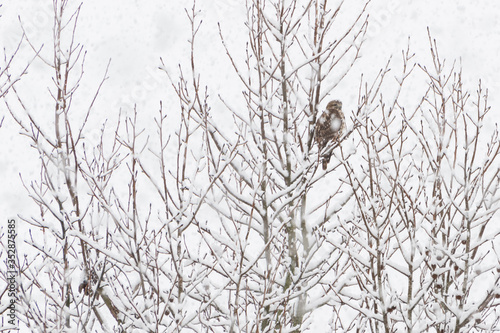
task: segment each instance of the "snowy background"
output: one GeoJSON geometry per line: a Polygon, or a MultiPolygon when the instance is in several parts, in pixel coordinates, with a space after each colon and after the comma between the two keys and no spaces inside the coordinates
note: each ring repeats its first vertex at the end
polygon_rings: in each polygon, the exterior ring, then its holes
{"type": "MultiPolygon", "coordinates": [[[[93,91],[104,72],[107,64],[111,58],[109,77],[98,100],[96,126],[104,119],[116,117],[120,109],[130,112],[135,104],[145,119],[157,114],[159,100],[169,101],[166,74],[159,71],[160,57],[175,71],[177,64],[188,61],[189,22],[184,11],[192,5],[187,1],[152,1],[143,2],[131,0],[113,1],[87,0],[83,2],[77,36],[87,52],[84,82],[90,84],[82,89],[93,91]]],[[[355,105],[359,73],[375,74],[392,55],[396,63],[400,59],[401,51],[407,47],[409,36],[411,49],[421,63],[431,64],[427,27],[438,42],[441,57],[462,64],[464,79],[472,87],[481,79],[485,87],[489,88],[492,113],[499,115],[500,67],[500,3],[493,1],[444,1],[374,0],[369,6],[370,20],[368,38],[362,50],[362,56],[349,76],[331,96],[343,100],[344,108],[355,105]]],[[[199,66],[202,70],[203,77],[215,94],[223,90],[228,96],[237,79],[229,66],[220,41],[217,24],[220,23],[224,35],[235,50],[238,41],[247,37],[244,25],[245,11],[243,1],[220,0],[212,1],[204,0],[197,3],[203,21],[197,45],[199,66]]],[[[0,132],[0,180],[3,189],[0,194],[0,209],[6,217],[24,213],[31,205],[19,178],[20,171],[28,178],[38,171],[35,151],[30,149],[27,140],[17,135],[18,129],[11,118],[6,117],[0,132]]],[[[14,50],[22,33],[20,19],[24,25],[27,34],[37,48],[44,44],[45,55],[50,56],[52,21],[52,1],[24,0],[4,2],[0,10],[0,39],[8,54],[14,50]]],[[[48,72],[38,59],[30,69],[29,74],[21,83],[33,92],[32,101],[42,113],[45,107],[52,108],[51,100],[46,100],[46,87],[52,83],[37,78],[48,72]]],[[[23,59],[30,59],[34,52],[24,44],[16,65],[23,66],[23,59]]],[[[356,15],[360,1],[348,1],[354,12],[345,14],[356,15]]],[[[7,111],[2,107],[2,116],[7,111]]],[[[236,89],[233,94],[240,95],[236,89]]]]}
{"type": "MultiPolygon", "coordinates": [[[[185,11],[192,3],[185,1],[148,1],[126,0],[118,1],[84,0],[77,30],[77,38],[86,50],[85,72],[80,90],[82,100],[75,100],[73,110],[88,102],[111,59],[107,79],[98,98],[94,113],[89,122],[95,129],[95,140],[103,121],[115,122],[120,112],[131,115],[135,104],[138,111],[140,126],[151,128],[161,100],[166,110],[177,105],[165,74],[158,69],[161,57],[169,70],[175,72],[179,63],[186,64],[189,59],[189,23],[185,11]]],[[[409,38],[410,50],[416,54],[417,63],[431,64],[427,26],[437,41],[441,58],[457,62],[457,67],[463,67],[465,85],[474,90],[479,78],[489,91],[489,103],[492,107],[491,118],[500,117],[500,39],[500,2],[488,1],[445,1],[423,0],[417,1],[373,0],[369,6],[370,22],[366,41],[361,51],[362,57],[337,89],[331,92],[331,97],[341,99],[346,110],[355,109],[360,74],[374,77],[392,55],[395,68],[400,63],[401,51],[407,48],[409,38]]],[[[246,32],[244,25],[245,15],[244,1],[219,0],[213,1],[205,0],[196,2],[202,23],[197,43],[196,60],[204,83],[209,85],[209,95],[214,96],[223,91],[225,96],[240,96],[241,90],[237,78],[227,61],[219,36],[219,24],[230,49],[237,54],[242,53],[246,32]]],[[[5,116],[0,132],[0,185],[0,210],[4,224],[8,217],[36,214],[36,209],[23,187],[20,175],[27,180],[36,179],[39,172],[38,155],[26,138],[18,135],[19,129],[2,104],[0,116],[5,116]]],[[[8,55],[13,52],[22,34],[21,23],[34,48],[43,47],[40,55],[51,58],[52,18],[52,1],[24,0],[4,2],[0,10],[0,43],[8,55]]],[[[47,93],[47,87],[52,85],[50,70],[37,58],[17,88],[33,92],[26,101],[36,114],[53,113],[53,101],[47,93]]],[[[33,56],[33,50],[23,43],[12,71],[20,70],[33,56]]],[[[362,2],[350,0],[343,10],[347,21],[357,14],[362,2]]],[[[223,118],[227,109],[212,107],[212,113],[223,118]]],[[[19,226],[20,236],[28,231],[25,226],[19,226]]],[[[427,87],[415,87],[416,92],[427,87]]]]}

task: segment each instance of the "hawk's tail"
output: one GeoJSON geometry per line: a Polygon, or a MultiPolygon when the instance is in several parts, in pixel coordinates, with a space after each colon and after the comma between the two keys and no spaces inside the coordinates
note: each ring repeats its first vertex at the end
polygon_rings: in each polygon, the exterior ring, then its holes
{"type": "Polygon", "coordinates": [[[322,166],[323,170],[326,170],[331,157],[330,153],[329,155],[325,155],[323,158],[322,162],[322,166]]]}

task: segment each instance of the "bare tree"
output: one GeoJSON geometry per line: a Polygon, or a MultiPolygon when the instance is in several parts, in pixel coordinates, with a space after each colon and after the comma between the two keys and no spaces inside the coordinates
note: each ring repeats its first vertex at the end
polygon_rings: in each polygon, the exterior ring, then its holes
{"type": "MultiPolygon", "coordinates": [[[[349,27],[336,26],[336,21],[343,4],[331,9],[326,1],[247,1],[248,46],[244,63],[234,57],[221,29],[220,35],[230,61],[240,79],[244,90],[240,104],[232,105],[221,97],[234,119],[235,137],[213,122],[208,114],[200,113],[199,118],[207,133],[212,172],[217,173],[221,170],[221,161],[231,161],[229,165],[216,182],[218,191],[208,202],[219,215],[219,223],[206,226],[204,239],[217,259],[215,267],[225,279],[228,291],[230,331],[245,331],[302,330],[306,328],[311,313],[329,302],[330,298],[324,293],[343,270],[342,253],[327,243],[321,233],[329,219],[340,210],[343,202],[348,200],[351,194],[342,195],[342,183],[338,181],[331,193],[322,196],[313,186],[326,175],[318,170],[318,160],[313,138],[319,106],[347,73],[333,70],[343,65],[347,72],[358,57],[367,23],[364,6],[349,27]],[[307,203],[313,192],[313,204],[307,203]]],[[[327,175],[340,167],[338,162],[328,170],[327,175]]]]}
{"type": "MultiPolygon", "coordinates": [[[[5,282],[5,287],[0,290],[0,299],[4,300],[10,298],[8,301],[2,301],[0,307],[0,314],[5,315],[13,304],[12,302],[17,302],[17,287],[18,254],[16,245],[18,236],[14,218],[7,221],[11,228],[0,227],[0,257],[6,267],[0,271],[0,280],[5,282]]],[[[28,67],[32,64],[32,60],[18,71],[11,68],[15,60],[17,60],[20,48],[25,38],[23,34],[15,48],[9,55],[4,47],[4,54],[3,63],[0,67],[0,98],[5,99],[10,90],[14,90],[15,85],[27,72],[28,67]]],[[[12,325],[13,321],[12,317],[8,318],[12,320],[5,320],[6,317],[2,319],[2,326],[7,329],[11,328],[14,329],[16,325],[12,325]]],[[[5,115],[2,115],[0,122],[0,129],[4,123],[5,115]]]]}
{"type": "Polygon", "coordinates": [[[20,263],[21,322],[34,331],[57,331],[234,332],[309,331],[317,317],[329,317],[329,331],[384,332],[434,332],[498,331],[499,265],[496,244],[500,231],[493,222],[500,206],[498,157],[500,148],[497,128],[486,128],[489,116],[488,95],[480,83],[474,96],[468,93],[458,66],[445,66],[429,33],[433,66],[417,65],[409,46],[402,54],[402,68],[397,71],[394,92],[390,61],[372,80],[360,79],[357,103],[344,103],[348,124],[341,143],[327,146],[333,157],[327,170],[322,170],[314,135],[319,113],[328,100],[340,97],[333,94],[359,58],[368,23],[367,0],[349,25],[340,22],[345,2],[333,7],[327,0],[247,0],[245,25],[248,35],[244,58],[239,58],[222,25],[219,29],[221,44],[240,82],[241,96],[219,95],[218,102],[210,97],[211,87],[199,68],[196,44],[202,24],[196,4],[186,11],[190,29],[188,66],[180,65],[175,75],[161,58],[161,69],[167,76],[178,104],[160,102],[153,130],[140,127],[140,109],[112,124],[103,123],[97,143],[86,138],[94,103],[108,74],[97,84],[95,94],[86,95],[79,90],[85,64],[85,50],[75,39],[80,7],[72,7],[68,1],[54,0],[54,40],[49,58],[27,38],[38,61],[42,61],[53,71],[53,86],[49,87],[54,110],[34,110],[6,69],[0,73],[0,96],[40,156],[40,180],[23,181],[41,213],[22,219],[31,226],[31,249],[20,263]],[[419,96],[406,93],[409,80],[418,80],[417,72],[427,77],[426,90],[419,96]],[[79,93],[90,100],[83,114],[75,113],[74,98],[79,93]],[[220,115],[230,115],[231,122],[219,122],[220,115]]]}
{"type": "Polygon", "coordinates": [[[88,257],[88,248],[84,241],[71,236],[72,231],[86,234],[91,231],[83,223],[91,202],[80,195],[79,153],[82,148],[84,130],[96,97],[105,78],[101,82],[90,102],[83,119],[80,123],[75,122],[70,115],[72,103],[82,77],[85,54],[83,47],[75,41],[75,33],[80,10],[78,6],[72,13],[66,14],[70,7],[67,1],[54,1],[54,13],[52,58],[43,56],[31,42],[28,35],[26,39],[36,53],[37,60],[42,61],[53,70],[53,85],[49,91],[54,103],[54,108],[51,114],[53,122],[52,126],[46,126],[44,110],[35,110],[24,101],[24,96],[13,88],[16,97],[6,103],[8,109],[21,128],[22,134],[31,139],[33,147],[39,152],[41,167],[40,180],[24,183],[31,197],[40,207],[40,216],[22,218],[34,227],[37,232],[31,235],[29,242],[34,251],[35,255],[26,256],[20,267],[21,278],[20,291],[23,304],[21,311],[24,316],[22,320],[27,327],[45,331],[62,331],[74,326],[84,330],[81,326],[78,318],[87,314],[91,310],[85,306],[83,299],[77,296],[74,279],[81,271],[86,279],[90,279],[94,268],[88,257]]]}
{"type": "Polygon", "coordinates": [[[496,297],[500,275],[493,241],[498,238],[499,230],[490,224],[498,209],[499,196],[497,189],[500,180],[497,160],[500,147],[497,129],[492,132],[483,127],[490,108],[487,103],[488,95],[479,82],[475,97],[468,93],[462,82],[462,73],[453,66],[446,68],[438,55],[436,42],[429,35],[433,67],[419,66],[429,79],[428,90],[414,109],[404,108],[408,101],[400,94],[415,67],[409,49],[403,52],[403,70],[397,75],[398,89],[393,100],[386,100],[379,91],[384,91],[383,79],[388,71],[388,67],[382,71],[378,81],[362,92],[362,97],[369,109],[370,117],[355,120],[359,122],[355,137],[359,142],[359,158],[341,161],[348,175],[348,182],[354,193],[354,211],[341,217],[341,226],[338,230],[346,241],[338,247],[348,254],[355,281],[350,287],[337,293],[339,303],[345,303],[359,315],[349,330],[426,332],[432,330],[437,332],[498,331],[498,318],[495,314],[496,297]]]}

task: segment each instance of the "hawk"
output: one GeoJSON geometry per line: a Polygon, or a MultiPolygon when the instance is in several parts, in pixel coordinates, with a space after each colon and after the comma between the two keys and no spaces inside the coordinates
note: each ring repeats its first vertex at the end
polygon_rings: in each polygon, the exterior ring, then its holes
{"type": "MultiPolygon", "coordinates": [[[[342,110],[342,102],[338,100],[335,100],[328,103],[325,111],[318,119],[315,129],[315,138],[319,148],[320,155],[324,149],[328,146],[330,142],[334,143],[338,143],[345,129],[345,119],[342,110]]],[[[332,154],[332,149],[326,151],[320,156],[323,158],[322,163],[323,170],[326,170],[328,162],[329,162],[332,154]]]]}

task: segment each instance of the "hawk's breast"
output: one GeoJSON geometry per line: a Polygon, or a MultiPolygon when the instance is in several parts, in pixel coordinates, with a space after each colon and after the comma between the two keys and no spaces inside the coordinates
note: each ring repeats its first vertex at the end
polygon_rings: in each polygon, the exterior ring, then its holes
{"type": "Polygon", "coordinates": [[[331,127],[332,131],[337,132],[339,131],[342,125],[342,120],[340,118],[334,117],[331,121],[331,127]]]}

